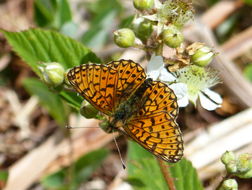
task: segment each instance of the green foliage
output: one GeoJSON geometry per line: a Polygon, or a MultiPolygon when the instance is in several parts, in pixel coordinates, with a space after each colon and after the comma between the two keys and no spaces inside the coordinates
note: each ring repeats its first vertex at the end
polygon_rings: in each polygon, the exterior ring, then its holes
{"type": "Polygon", "coordinates": [[[60,29],[63,25],[72,20],[72,16],[71,12],[70,7],[67,0],[35,0],[34,5],[34,9],[35,13],[34,14],[35,22],[41,27],[48,27],[58,29],[60,29]]]}
{"type": "Polygon", "coordinates": [[[118,28],[130,28],[135,17],[135,15],[131,15],[127,17],[122,20],[121,23],[120,23],[118,28]]]}
{"type": "Polygon", "coordinates": [[[0,170],[0,171],[0,189],[2,189],[5,185],[8,179],[8,174],[9,176],[8,171],[2,170],[0,170]]]}
{"type": "Polygon", "coordinates": [[[252,6],[252,0],[243,0],[245,4],[246,3],[248,5],[252,6]]]}
{"type": "Polygon", "coordinates": [[[247,79],[251,82],[252,82],[252,63],[251,63],[247,65],[244,70],[244,74],[247,79]]]}
{"type": "Polygon", "coordinates": [[[104,149],[100,149],[95,151],[94,151],[86,155],[85,155],[75,162],[70,168],[66,168],[62,169],[61,170],[47,176],[41,181],[43,186],[48,189],[62,190],[64,189],[69,190],[73,190],[78,189],[78,187],[88,179],[92,174],[101,164],[108,154],[108,151],[104,149]]]}
{"type": "Polygon", "coordinates": [[[78,96],[77,97],[76,92],[71,92],[61,91],[59,95],[60,95],[60,97],[64,99],[70,106],[77,110],[79,110],[82,102],[83,100],[84,99],[80,96],[78,96]]]}
{"type": "Polygon", "coordinates": [[[58,94],[55,93],[49,90],[47,86],[43,83],[37,79],[33,78],[28,78],[23,81],[23,84],[25,88],[29,93],[38,97],[41,103],[47,110],[57,122],[59,125],[64,126],[65,123],[67,118],[66,115],[66,111],[62,103],[61,99],[58,94]]]}
{"type": "Polygon", "coordinates": [[[65,69],[73,67],[84,63],[91,62],[100,62],[99,58],[92,52],[86,47],[80,43],[72,39],[57,32],[45,30],[37,29],[30,29],[25,31],[19,32],[14,32],[2,31],[5,36],[15,52],[31,67],[36,74],[40,76],[39,67],[39,62],[57,62],[63,65],[65,69]]]}
{"type": "Polygon", "coordinates": [[[231,35],[234,31],[236,27],[236,25],[239,19],[239,14],[237,13],[235,14],[234,14],[229,17],[222,23],[216,28],[215,32],[220,43],[222,43],[226,41],[231,35]]]}
{"type": "MultiPolygon", "coordinates": [[[[128,178],[128,182],[131,183],[136,190],[151,190],[156,189],[163,190],[167,190],[167,185],[161,172],[159,166],[155,157],[150,153],[141,147],[137,144],[133,142],[129,142],[128,163],[128,172],[129,176],[128,178]]],[[[191,162],[187,161],[186,159],[182,159],[182,160],[175,164],[169,164],[170,172],[174,180],[177,190],[204,190],[197,175],[196,170],[192,166],[191,162]]]]}
{"type": "Polygon", "coordinates": [[[107,42],[109,34],[110,33],[112,33],[111,29],[114,23],[115,17],[119,14],[122,9],[121,5],[120,4],[117,0],[99,0],[86,5],[90,8],[89,9],[93,14],[91,21],[89,30],[83,35],[81,41],[86,45],[91,48],[98,50],[103,47],[103,45],[107,42]]]}

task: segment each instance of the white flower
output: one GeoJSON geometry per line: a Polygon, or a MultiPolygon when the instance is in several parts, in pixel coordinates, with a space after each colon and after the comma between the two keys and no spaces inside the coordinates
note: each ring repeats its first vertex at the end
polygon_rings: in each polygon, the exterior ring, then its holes
{"type": "Polygon", "coordinates": [[[178,82],[181,82],[187,85],[187,95],[189,100],[196,106],[196,102],[198,98],[199,99],[202,106],[204,108],[211,111],[221,106],[222,100],[219,94],[209,89],[211,87],[219,83],[219,80],[215,71],[209,69],[207,70],[204,68],[198,66],[192,65],[181,69],[177,72],[178,74],[178,82]]]}
{"type": "Polygon", "coordinates": [[[177,97],[179,107],[186,107],[190,101],[195,105],[198,98],[202,106],[202,107],[208,110],[214,110],[221,106],[222,100],[219,94],[209,89],[209,88],[213,86],[219,82],[218,78],[215,72],[211,70],[210,71],[200,67],[192,65],[185,68],[181,69],[175,73],[171,73],[167,71],[167,70],[164,66],[163,57],[159,56],[152,55],[151,59],[147,67],[147,73],[148,77],[154,80],[159,80],[166,83],[173,90],[177,97]]]}

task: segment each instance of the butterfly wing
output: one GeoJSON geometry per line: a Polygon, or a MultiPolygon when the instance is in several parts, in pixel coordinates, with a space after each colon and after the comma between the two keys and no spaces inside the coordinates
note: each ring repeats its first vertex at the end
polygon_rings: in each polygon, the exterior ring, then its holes
{"type": "Polygon", "coordinates": [[[76,91],[84,97],[88,101],[97,109],[102,112],[109,115],[112,113],[114,105],[113,99],[115,95],[115,87],[117,83],[118,77],[116,70],[105,65],[93,64],[84,64],[80,66],[75,67],[68,72],[67,76],[69,81],[76,91]]]}
{"type": "Polygon", "coordinates": [[[106,65],[98,64],[84,64],[80,66],[74,68],[69,71],[67,75],[69,81],[76,91],[84,97],[88,101],[97,109],[102,112],[108,115],[112,115],[121,102],[129,98],[129,97],[144,81],[146,77],[145,73],[142,67],[138,64],[130,60],[122,60],[118,61],[112,61],[106,65]]]}
{"type": "Polygon", "coordinates": [[[178,110],[177,106],[176,97],[171,89],[161,82],[154,82],[145,90],[143,97],[140,101],[140,108],[137,113],[132,116],[124,127],[125,132],[133,139],[146,149],[152,153],[156,156],[166,161],[171,162],[176,162],[180,160],[183,154],[183,142],[181,132],[175,120],[177,116],[178,110]]]}
{"type": "Polygon", "coordinates": [[[113,61],[107,64],[109,68],[110,67],[117,70],[118,74],[118,80],[116,88],[115,106],[116,105],[117,106],[129,98],[140,86],[145,80],[146,79],[146,75],[143,68],[137,63],[136,63],[131,60],[121,60],[119,61],[113,61]]]}

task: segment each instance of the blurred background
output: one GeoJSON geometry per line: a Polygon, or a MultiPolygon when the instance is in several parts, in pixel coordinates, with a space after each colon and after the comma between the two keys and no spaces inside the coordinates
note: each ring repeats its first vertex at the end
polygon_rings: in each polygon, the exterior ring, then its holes
{"type": "MultiPolygon", "coordinates": [[[[15,53],[0,32],[0,189],[5,186],[5,190],[28,190],[57,189],[69,189],[62,180],[62,178],[75,183],[74,189],[83,189],[87,190],[100,189],[130,189],[129,184],[124,182],[127,173],[123,169],[113,138],[116,136],[123,158],[126,159],[127,151],[127,141],[125,137],[111,134],[107,134],[98,127],[98,121],[81,117],[76,113],[72,113],[70,109],[58,96],[36,80],[30,79],[36,76],[28,65],[15,53]],[[76,129],[66,129],[67,124],[76,129]],[[71,169],[74,162],[77,170],[71,169]]],[[[223,1],[219,0],[194,0],[193,4],[195,11],[195,19],[184,27],[185,40],[203,42],[215,49],[218,54],[210,66],[218,71],[222,82],[213,89],[223,97],[223,103],[221,108],[211,112],[192,105],[180,110],[178,122],[184,135],[185,147],[185,157],[192,161],[193,165],[197,170],[205,189],[215,189],[225,174],[224,167],[218,158],[227,150],[231,150],[237,153],[252,152],[252,108],[252,0],[223,1]]],[[[8,0],[0,0],[0,28],[9,31],[19,31],[36,27],[55,30],[76,39],[88,47],[105,62],[114,59],[124,58],[131,59],[137,62],[145,63],[143,52],[132,49],[123,49],[116,46],[113,42],[113,31],[123,26],[136,13],[131,0],[8,0]]],[[[252,183],[250,179],[239,180],[239,189],[246,190],[252,189],[252,183]]]]}

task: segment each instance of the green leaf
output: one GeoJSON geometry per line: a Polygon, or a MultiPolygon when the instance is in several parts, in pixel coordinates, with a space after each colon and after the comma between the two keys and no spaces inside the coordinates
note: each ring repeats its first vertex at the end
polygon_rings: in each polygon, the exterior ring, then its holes
{"type": "Polygon", "coordinates": [[[77,96],[75,92],[71,92],[61,91],[60,94],[61,97],[72,107],[77,110],[79,110],[82,102],[83,100],[84,99],[80,96],[77,96]]]}
{"type": "Polygon", "coordinates": [[[108,153],[108,151],[104,149],[101,149],[91,152],[77,160],[70,168],[65,168],[58,171],[45,177],[41,182],[44,187],[46,188],[73,190],[78,189],[79,185],[84,183],[101,164],[103,160],[107,157],[108,153]]]}
{"type": "Polygon", "coordinates": [[[247,79],[251,82],[252,82],[252,63],[251,63],[247,65],[244,70],[244,74],[247,79]]]}
{"type": "Polygon", "coordinates": [[[53,21],[54,19],[54,15],[56,10],[57,4],[56,0],[35,0],[34,3],[34,16],[35,22],[36,22],[38,26],[42,27],[50,25],[53,21]]]}
{"type": "Polygon", "coordinates": [[[14,32],[2,31],[9,43],[13,48],[16,53],[30,66],[36,74],[40,76],[39,67],[39,62],[57,62],[62,64],[66,68],[71,68],[78,65],[89,62],[100,62],[99,58],[86,47],[80,43],[72,39],[57,32],[38,29],[30,29],[25,31],[19,32],[14,32]]]}
{"type": "MultiPolygon", "coordinates": [[[[164,178],[160,170],[159,165],[155,157],[150,153],[144,149],[134,142],[129,142],[128,159],[128,174],[129,176],[127,181],[137,190],[151,190],[156,189],[163,190],[167,190],[168,188],[164,178]]],[[[169,166],[170,172],[174,180],[175,184],[177,190],[204,190],[197,176],[196,170],[193,168],[191,163],[185,159],[182,160],[175,164],[170,163],[169,166]]]]}
{"type": "Polygon", "coordinates": [[[29,93],[38,97],[41,103],[47,110],[57,122],[59,125],[64,126],[66,122],[66,118],[67,118],[66,112],[62,102],[58,94],[51,92],[46,85],[37,79],[33,78],[28,78],[23,81],[23,84],[25,88],[29,93]]]}
{"type": "Polygon", "coordinates": [[[100,0],[93,3],[86,5],[93,11],[94,15],[91,21],[89,30],[83,35],[81,41],[86,45],[94,49],[98,50],[103,47],[103,45],[107,42],[109,34],[110,33],[112,33],[112,29],[114,24],[114,21],[119,12],[123,9],[122,8],[120,4],[117,0],[100,0]]]}
{"type": "Polygon", "coordinates": [[[72,16],[69,4],[67,0],[35,0],[34,4],[35,16],[35,21],[40,27],[44,27],[46,26],[52,28],[58,29],[59,30],[65,23],[70,21],[72,20],[72,16]]]}
{"type": "Polygon", "coordinates": [[[131,15],[122,20],[118,28],[131,28],[132,23],[135,17],[135,15],[131,15]]]}
{"type": "Polygon", "coordinates": [[[215,31],[219,41],[221,43],[225,42],[231,35],[234,31],[237,23],[239,19],[239,14],[237,13],[235,14],[234,14],[229,17],[222,23],[217,27],[215,31]]]}
{"type": "Polygon", "coordinates": [[[9,177],[8,171],[2,170],[0,170],[0,189],[3,189],[6,184],[6,183],[8,179],[8,175],[9,177]]]}
{"type": "Polygon", "coordinates": [[[58,3],[58,7],[59,7],[58,9],[59,25],[62,26],[66,23],[71,21],[72,19],[72,14],[70,8],[70,4],[69,6],[68,0],[59,0],[58,3]]]}
{"type": "Polygon", "coordinates": [[[248,5],[252,6],[252,0],[244,0],[244,3],[248,5]]]}

